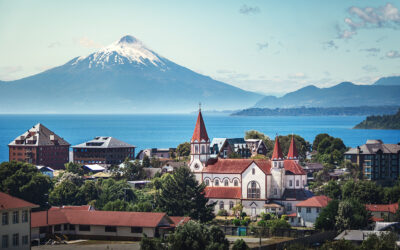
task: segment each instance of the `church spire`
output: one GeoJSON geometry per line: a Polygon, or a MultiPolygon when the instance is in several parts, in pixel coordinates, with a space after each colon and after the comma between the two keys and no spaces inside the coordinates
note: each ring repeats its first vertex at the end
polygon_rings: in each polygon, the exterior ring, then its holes
{"type": "Polygon", "coordinates": [[[290,159],[297,159],[298,157],[298,153],[294,139],[294,135],[292,135],[290,146],[288,152],[287,158],[290,159]]]}
{"type": "Polygon", "coordinates": [[[281,150],[280,143],[279,144],[278,136],[276,136],[275,141],[274,152],[273,150],[272,158],[270,159],[275,160],[283,160],[283,154],[281,150]]]}
{"type": "Polygon", "coordinates": [[[209,139],[204,122],[201,111],[201,103],[199,106],[199,111],[197,120],[196,124],[191,141],[192,142],[196,141],[200,142],[203,140],[207,142],[209,141],[209,139]]]}

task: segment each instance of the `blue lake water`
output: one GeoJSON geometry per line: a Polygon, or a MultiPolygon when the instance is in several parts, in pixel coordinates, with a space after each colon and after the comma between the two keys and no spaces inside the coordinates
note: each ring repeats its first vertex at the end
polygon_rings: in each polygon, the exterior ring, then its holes
{"type": "MultiPolygon", "coordinates": [[[[0,162],[8,160],[8,143],[37,123],[42,123],[51,130],[68,141],[72,146],[91,139],[97,136],[112,136],[138,147],[137,153],[140,149],[155,147],[163,148],[170,147],[175,147],[182,142],[190,140],[196,120],[196,114],[186,115],[0,115],[0,162]]],[[[315,136],[320,133],[327,133],[333,136],[342,138],[345,144],[352,147],[363,144],[368,139],[381,139],[386,143],[400,143],[400,130],[355,130],[351,128],[365,118],[364,116],[351,116],[279,117],[235,117],[223,115],[211,115],[203,114],[209,137],[243,137],[245,131],[254,129],[273,137],[277,134],[285,135],[293,133],[300,135],[312,143],[315,136]]]]}

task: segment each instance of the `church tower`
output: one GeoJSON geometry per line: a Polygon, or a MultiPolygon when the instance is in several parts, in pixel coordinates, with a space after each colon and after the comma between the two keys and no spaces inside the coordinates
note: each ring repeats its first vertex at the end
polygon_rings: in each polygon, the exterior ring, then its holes
{"type": "Polygon", "coordinates": [[[275,144],[273,153],[271,158],[272,162],[272,168],[283,168],[283,162],[284,160],[283,155],[278,138],[278,136],[276,136],[275,140],[275,144]]]}
{"type": "Polygon", "coordinates": [[[287,159],[296,161],[298,164],[298,153],[294,139],[294,136],[292,135],[290,146],[288,152],[287,159]]]}
{"type": "Polygon", "coordinates": [[[206,163],[210,157],[210,140],[208,136],[202,115],[200,107],[198,115],[197,120],[191,141],[191,150],[190,154],[191,158],[190,163],[190,167],[191,171],[195,173],[195,174],[197,179],[198,177],[196,173],[201,173],[201,172],[206,163]]]}
{"type": "Polygon", "coordinates": [[[271,174],[272,176],[270,185],[269,198],[281,198],[284,192],[285,188],[285,177],[284,160],[283,155],[278,138],[278,136],[276,136],[274,150],[271,159],[271,174]]]}

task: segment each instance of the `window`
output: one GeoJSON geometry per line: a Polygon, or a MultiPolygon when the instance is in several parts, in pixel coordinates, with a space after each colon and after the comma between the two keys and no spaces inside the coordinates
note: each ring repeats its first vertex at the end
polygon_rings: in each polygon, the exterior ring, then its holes
{"type": "Polygon", "coordinates": [[[320,212],[320,208],[316,208],[316,212],[319,213],[320,212]]]}
{"type": "Polygon", "coordinates": [[[238,186],[238,180],[234,180],[234,186],[238,186]]]}
{"type": "Polygon", "coordinates": [[[295,222],[294,221],[294,218],[292,216],[290,219],[291,223],[295,222]]]}
{"type": "Polygon", "coordinates": [[[301,223],[301,219],[302,218],[298,217],[298,223],[301,223]]]}
{"type": "Polygon", "coordinates": [[[299,184],[299,180],[296,180],[296,185],[298,188],[299,184]]]}
{"type": "Polygon", "coordinates": [[[2,248],[8,248],[9,245],[8,240],[8,238],[9,240],[8,235],[3,235],[2,238],[2,248]]]}
{"type": "Polygon", "coordinates": [[[229,208],[230,210],[233,209],[234,205],[234,203],[235,202],[231,201],[229,203],[229,208]]]}
{"type": "Polygon", "coordinates": [[[22,235],[22,245],[27,245],[28,243],[28,235],[24,235],[23,237],[22,235]]]}
{"type": "Polygon", "coordinates": [[[292,205],[293,204],[289,203],[287,205],[287,211],[292,211],[292,205]]]}
{"type": "Polygon", "coordinates": [[[210,185],[209,180],[210,179],[206,179],[205,182],[206,186],[209,186],[210,185]]]}
{"type": "Polygon", "coordinates": [[[205,146],[203,144],[201,147],[201,152],[202,154],[206,153],[205,150],[205,146]]]}
{"type": "Polygon", "coordinates": [[[274,195],[277,195],[277,189],[275,187],[274,191],[274,195]]]}
{"type": "Polygon", "coordinates": [[[9,218],[8,212],[4,212],[3,214],[2,212],[2,225],[8,225],[8,216],[9,218]]]}
{"type": "Polygon", "coordinates": [[[18,246],[19,244],[19,234],[17,233],[18,234],[13,234],[13,246],[18,246]]]}
{"type": "Polygon", "coordinates": [[[70,231],[74,231],[75,229],[75,225],[69,225],[69,229],[70,231]]]}
{"type": "Polygon", "coordinates": [[[13,224],[15,224],[19,223],[19,211],[14,211],[13,214],[13,224]]]}
{"type": "Polygon", "coordinates": [[[221,201],[219,203],[219,208],[220,210],[224,209],[224,203],[225,202],[221,201]]]}
{"type": "Polygon", "coordinates": [[[195,153],[198,154],[198,145],[195,145],[195,153]]]}
{"type": "Polygon", "coordinates": [[[292,187],[292,180],[289,180],[289,187],[292,187]]]}
{"type": "Polygon", "coordinates": [[[105,232],[117,232],[117,227],[115,226],[105,226],[105,232]]]}
{"type": "Polygon", "coordinates": [[[142,233],[143,232],[143,228],[141,227],[131,227],[131,233],[142,233]]]}
{"type": "Polygon", "coordinates": [[[215,186],[219,186],[219,180],[217,178],[215,181],[215,186]]]}
{"type": "Polygon", "coordinates": [[[55,225],[54,227],[54,231],[61,231],[61,225],[55,225]]]}
{"type": "Polygon", "coordinates": [[[301,207],[298,207],[297,210],[300,214],[301,212],[301,207]]]}
{"type": "Polygon", "coordinates": [[[255,181],[251,181],[248,185],[248,192],[247,197],[250,198],[260,198],[260,185],[255,181]]]}
{"type": "Polygon", "coordinates": [[[255,168],[252,169],[252,174],[255,175],[255,168]]]}
{"type": "Polygon", "coordinates": [[[225,180],[224,182],[224,186],[228,186],[229,185],[228,180],[225,180]]]}
{"type": "Polygon", "coordinates": [[[311,208],[309,207],[306,208],[306,213],[311,213],[311,208]]]}
{"type": "Polygon", "coordinates": [[[22,213],[22,223],[28,222],[28,211],[26,210],[25,209],[22,213]]]}
{"type": "Polygon", "coordinates": [[[90,225],[79,225],[79,231],[90,231],[90,225]]]}

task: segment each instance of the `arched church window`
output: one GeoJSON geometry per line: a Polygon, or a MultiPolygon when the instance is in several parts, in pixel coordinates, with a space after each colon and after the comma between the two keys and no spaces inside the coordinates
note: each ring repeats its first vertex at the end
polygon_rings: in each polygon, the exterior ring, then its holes
{"type": "Polygon", "coordinates": [[[219,186],[219,180],[217,179],[215,179],[215,184],[213,185],[218,186],[219,186]]]}
{"type": "Polygon", "coordinates": [[[234,186],[238,186],[238,180],[234,180],[234,186]]]}
{"type": "Polygon", "coordinates": [[[224,186],[228,186],[229,185],[228,180],[225,180],[224,182],[224,186]]]}
{"type": "Polygon", "coordinates": [[[247,193],[248,198],[260,198],[260,185],[255,181],[251,181],[248,185],[248,195],[247,193]]]}
{"type": "Polygon", "coordinates": [[[208,186],[210,185],[209,179],[206,179],[205,181],[205,185],[208,186]]]}
{"type": "Polygon", "coordinates": [[[221,201],[219,203],[219,208],[220,210],[224,209],[224,203],[225,202],[221,201]]]}

